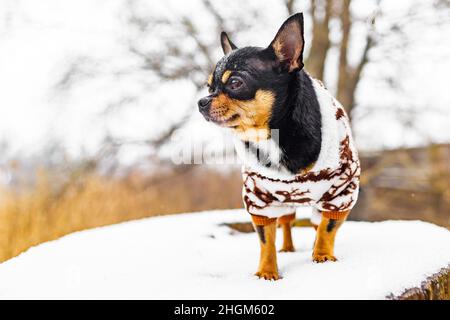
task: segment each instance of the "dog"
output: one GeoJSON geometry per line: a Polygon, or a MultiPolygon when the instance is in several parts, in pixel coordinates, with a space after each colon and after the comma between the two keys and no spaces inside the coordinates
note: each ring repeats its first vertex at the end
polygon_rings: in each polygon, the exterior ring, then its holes
{"type": "Polygon", "coordinates": [[[360,164],[353,140],[347,115],[341,104],[329,93],[321,82],[311,77],[303,68],[304,34],[303,13],[297,13],[285,21],[268,47],[237,47],[223,31],[220,37],[224,56],[216,65],[207,82],[209,95],[198,100],[199,110],[205,119],[234,132],[237,140],[236,147],[237,154],[243,159],[243,200],[246,210],[251,214],[253,225],[258,234],[261,250],[258,270],[256,276],[268,280],[280,280],[275,244],[276,226],[281,225],[283,232],[282,252],[293,252],[294,248],[291,232],[297,206],[309,206],[313,208],[311,221],[317,231],[311,259],[318,263],[337,260],[333,253],[336,233],[357,201],[359,189],[360,164]]]}

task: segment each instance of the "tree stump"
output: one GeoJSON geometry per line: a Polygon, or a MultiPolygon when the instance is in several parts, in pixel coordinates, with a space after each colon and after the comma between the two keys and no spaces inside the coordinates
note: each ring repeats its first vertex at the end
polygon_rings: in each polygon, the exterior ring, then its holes
{"type": "Polygon", "coordinates": [[[437,273],[429,277],[424,281],[422,283],[420,287],[412,288],[405,290],[402,294],[398,296],[390,295],[386,298],[393,300],[450,300],[450,265],[447,267],[442,269],[437,273]]]}

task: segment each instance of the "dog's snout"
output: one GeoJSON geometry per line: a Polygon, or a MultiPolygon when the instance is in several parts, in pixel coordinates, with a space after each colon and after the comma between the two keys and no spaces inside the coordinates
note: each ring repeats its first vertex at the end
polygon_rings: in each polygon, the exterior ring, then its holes
{"type": "Polygon", "coordinates": [[[212,101],[211,97],[208,96],[203,98],[198,101],[199,110],[202,111],[206,111],[210,106],[212,101]]]}

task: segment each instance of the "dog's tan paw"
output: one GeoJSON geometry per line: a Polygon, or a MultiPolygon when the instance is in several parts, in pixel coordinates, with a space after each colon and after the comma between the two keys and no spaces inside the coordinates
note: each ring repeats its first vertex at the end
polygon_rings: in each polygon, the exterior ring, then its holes
{"type": "Polygon", "coordinates": [[[281,279],[280,275],[275,271],[259,271],[254,274],[261,279],[262,278],[266,280],[271,280],[275,281],[281,279]]]}
{"type": "Polygon", "coordinates": [[[313,253],[313,258],[312,256],[313,261],[317,263],[321,263],[325,262],[330,261],[334,262],[338,260],[337,259],[335,256],[327,254],[319,254],[313,253]]]}
{"type": "Polygon", "coordinates": [[[283,247],[278,251],[281,252],[295,252],[295,248],[292,246],[285,246],[287,247],[283,247]]]}

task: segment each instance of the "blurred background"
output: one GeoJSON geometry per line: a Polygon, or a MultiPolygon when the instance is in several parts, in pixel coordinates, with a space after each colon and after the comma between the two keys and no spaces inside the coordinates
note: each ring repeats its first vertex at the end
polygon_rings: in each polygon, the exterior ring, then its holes
{"type": "Polygon", "coordinates": [[[363,168],[360,200],[350,216],[354,220],[421,219],[450,228],[450,42],[450,0],[409,1],[331,0],[210,1],[76,0],[0,0],[0,262],[12,257],[33,245],[79,230],[148,216],[214,209],[242,207],[240,169],[237,163],[176,164],[171,160],[180,149],[197,145],[212,152],[233,152],[223,140],[218,128],[204,121],[197,111],[196,100],[206,93],[206,78],[222,55],[219,40],[219,31],[226,30],[237,45],[267,46],[284,20],[291,14],[301,11],[305,13],[306,69],[315,77],[321,79],[346,108],[350,116],[363,168]]]}

